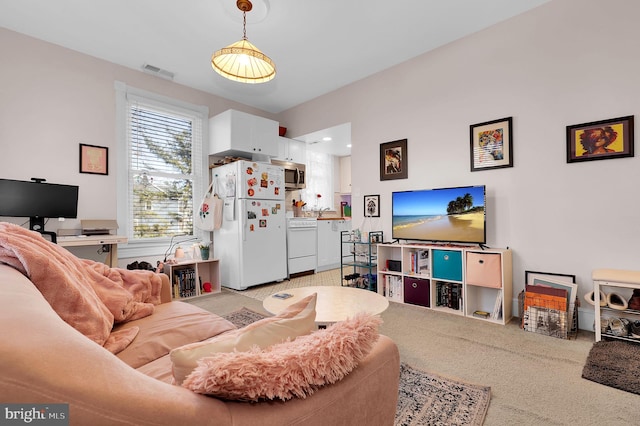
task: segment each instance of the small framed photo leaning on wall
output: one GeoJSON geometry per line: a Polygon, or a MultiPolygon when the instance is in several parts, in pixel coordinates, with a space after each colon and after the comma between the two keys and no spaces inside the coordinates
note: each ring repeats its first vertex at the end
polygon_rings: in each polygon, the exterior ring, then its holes
{"type": "Polygon", "coordinates": [[[470,125],[470,143],[471,171],[477,171],[500,168],[513,167],[513,158],[512,117],[504,118],[476,124],[470,125]]]}
{"type": "Polygon", "coordinates": [[[407,139],[404,139],[380,144],[380,180],[404,179],[408,178],[407,151],[407,139]]]}
{"type": "Polygon", "coordinates": [[[380,195],[364,195],[364,217],[380,217],[380,212],[379,208],[380,204],[380,195]]]}
{"type": "Polygon", "coordinates": [[[634,116],[626,116],[617,118],[574,125],[567,126],[567,163],[597,160],[634,156],[634,116]]]}

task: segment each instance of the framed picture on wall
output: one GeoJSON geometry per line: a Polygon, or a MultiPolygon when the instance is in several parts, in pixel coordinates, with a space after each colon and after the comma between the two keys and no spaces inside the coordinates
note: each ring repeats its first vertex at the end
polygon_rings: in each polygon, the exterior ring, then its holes
{"type": "Polygon", "coordinates": [[[364,217],[380,217],[380,212],[379,208],[380,202],[380,195],[364,195],[364,217]]]}
{"type": "Polygon", "coordinates": [[[404,139],[380,144],[380,180],[404,179],[408,178],[407,153],[407,139],[404,139]]]}
{"type": "Polygon", "coordinates": [[[513,154],[512,117],[507,117],[501,119],[470,125],[470,149],[471,171],[477,171],[509,167],[513,167],[513,154]]]}
{"type": "Polygon", "coordinates": [[[108,175],[108,147],[104,147],[84,144],[79,144],[79,172],[81,173],[105,175],[108,175]]]}
{"type": "Polygon", "coordinates": [[[628,157],[634,157],[634,116],[627,116],[617,118],[575,125],[567,126],[567,163],[597,160],[628,157]]]}

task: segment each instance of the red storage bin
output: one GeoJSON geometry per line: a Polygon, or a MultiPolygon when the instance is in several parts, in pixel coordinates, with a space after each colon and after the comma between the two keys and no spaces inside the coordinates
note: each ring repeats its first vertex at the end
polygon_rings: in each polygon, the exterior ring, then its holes
{"type": "Polygon", "coordinates": [[[404,277],[404,302],[407,303],[426,307],[430,307],[430,292],[429,285],[430,283],[428,279],[422,279],[410,277],[404,277]]]}

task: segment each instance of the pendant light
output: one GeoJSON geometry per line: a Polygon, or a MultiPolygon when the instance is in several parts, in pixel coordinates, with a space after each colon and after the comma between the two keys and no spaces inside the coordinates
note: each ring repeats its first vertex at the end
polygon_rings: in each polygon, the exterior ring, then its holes
{"type": "Polygon", "coordinates": [[[272,80],[275,76],[275,66],[271,59],[260,51],[260,50],[247,40],[246,33],[246,12],[251,11],[252,7],[252,3],[248,0],[237,0],[236,4],[243,14],[243,38],[239,41],[221,49],[215,52],[211,59],[211,63],[214,70],[225,78],[235,81],[245,83],[262,83],[272,80]]]}

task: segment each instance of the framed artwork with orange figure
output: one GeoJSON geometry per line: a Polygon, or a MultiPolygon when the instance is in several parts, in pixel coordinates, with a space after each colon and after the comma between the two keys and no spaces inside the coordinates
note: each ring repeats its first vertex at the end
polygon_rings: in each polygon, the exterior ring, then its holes
{"type": "Polygon", "coordinates": [[[597,160],[628,157],[634,157],[634,116],[627,116],[617,118],[575,125],[567,126],[567,163],[597,160]]]}

